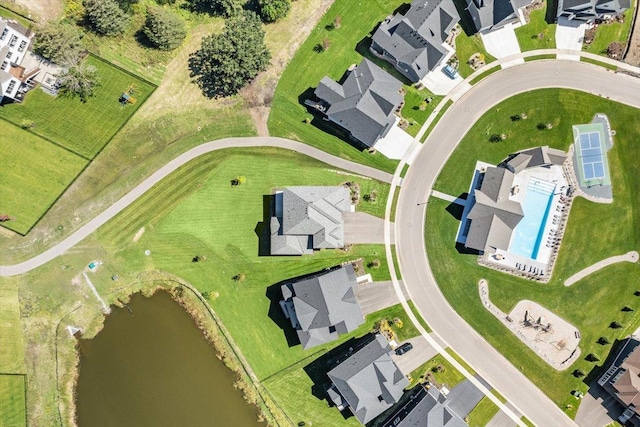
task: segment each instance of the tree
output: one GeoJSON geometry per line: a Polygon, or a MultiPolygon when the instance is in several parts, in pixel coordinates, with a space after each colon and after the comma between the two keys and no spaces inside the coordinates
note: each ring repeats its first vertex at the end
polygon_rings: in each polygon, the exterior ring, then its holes
{"type": "Polygon", "coordinates": [[[614,321],[610,323],[609,327],[613,329],[617,329],[622,328],[622,325],[616,321],[614,321]]]}
{"type": "Polygon", "coordinates": [[[286,17],[290,9],[291,4],[290,0],[258,0],[259,9],[261,18],[265,22],[274,22],[286,17]]]}
{"type": "Polygon", "coordinates": [[[256,77],[258,73],[265,70],[271,57],[264,42],[264,35],[259,18],[252,12],[246,11],[240,15],[225,20],[225,28],[222,34],[205,37],[199,50],[191,54],[189,61],[191,75],[202,90],[204,95],[211,98],[236,94],[243,86],[256,77]]]}
{"type": "Polygon", "coordinates": [[[156,7],[150,6],[147,10],[147,16],[143,32],[154,47],[163,50],[172,50],[178,47],[182,42],[186,35],[186,31],[184,23],[177,15],[160,7],[156,7]]]}
{"type": "Polygon", "coordinates": [[[597,343],[601,345],[606,345],[610,343],[608,339],[605,337],[603,336],[598,339],[597,343]]]}
{"type": "Polygon", "coordinates": [[[129,22],[129,18],[120,8],[114,0],[84,0],[85,12],[85,17],[87,21],[96,32],[102,35],[111,36],[117,35],[123,33],[129,22]]]}
{"type": "Polygon", "coordinates": [[[71,67],[57,75],[59,85],[60,85],[59,93],[63,96],[73,97],[78,96],[82,102],[86,102],[86,100],[94,94],[94,89],[98,83],[96,68],[90,65],[87,66],[82,65],[71,67]]]}
{"type": "Polygon", "coordinates": [[[33,50],[39,55],[52,62],[65,67],[75,66],[80,62],[85,50],[82,41],[83,34],[75,26],[59,22],[51,22],[38,29],[37,35],[34,39],[33,50]]]}
{"type": "Polygon", "coordinates": [[[189,0],[191,9],[202,12],[218,13],[226,17],[230,17],[239,14],[242,10],[247,0],[189,0]]]}
{"type": "Polygon", "coordinates": [[[572,373],[573,376],[577,378],[584,377],[585,375],[585,374],[582,370],[578,369],[575,369],[572,373]]]}

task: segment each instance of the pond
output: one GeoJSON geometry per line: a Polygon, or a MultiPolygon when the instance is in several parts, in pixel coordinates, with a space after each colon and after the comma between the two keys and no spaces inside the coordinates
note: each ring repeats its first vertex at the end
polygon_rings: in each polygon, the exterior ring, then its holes
{"type": "Polygon", "coordinates": [[[115,308],[105,321],[104,328],[94,339],[79,340],[80,356],[80,370],[76,392],[77,420],[79,426],[248,426],[265,426],[257,421],[258,411],[256,407],[248,404],[233,384],[236,377],[216,356],[215,350],[204,338],[187,312],[165,292],[159,292],[149,298],[136,293],[126,308],[115,308]]]}

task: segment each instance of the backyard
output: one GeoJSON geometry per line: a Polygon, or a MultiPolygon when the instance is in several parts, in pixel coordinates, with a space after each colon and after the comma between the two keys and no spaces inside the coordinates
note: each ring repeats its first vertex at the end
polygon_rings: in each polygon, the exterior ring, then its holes
{"type": "Polygon", "coordinates": [[[0,118],[0,152],[2,152],[2,166],[0,174],[0,214],[7,215],[12,219],[1,224],[3,226],[24,235],[28,232],[88,163],[85,159],[59,146],[55,145],[0,118]]]}
{"type": "Polygon", "coordinates": [[[573,390],[587,390],[585,380],[571,375],[577,369],[585,373],[591,381],[612,347],[596,343],[602,335],[610,342],[633,332],[640,322],[637,312],[640,308],[640,298],[634,296],[638,284],[630,278],[639,276],[638,264],[616,264],[589,276],[569,288],[563,287],[563,280],[585,267],[609,256],[623,254],[640,246],[640,236],[634,223],[640,209],[639,201],[629,183],[640,180],[640,173],[631,160],[640,154],[640,148],[634,143],[640,132],[636,109],[589,95],[565,90],[549,89],[518,95],[500,104],[477,122],[454,153],[438,178],[434,189],[456,195],[467,192],[473,166],[478,159],[495,164],[511,153],[524,148],[546,144],[566,150],[572,140],[570,125],[589,122],[594,113],[607,113],[616,132],[614,148],[607,154],[612,172],[614,199],[612,204],[597,204],[578,198],[573,206],[552,280],[549,284],[543,285],[480,267],[474,255],[464,255],[458,252],[453,244],[459,222],[457,210],[448,208],[447,202],[431,198],[428,208],[425,237],[428,254],[436,278],[447,299],[468,322],[571,416],[575,415],[579,402],[569,393],[573,390]],[[483,307],[476,286],[480,278],[488,279],[492,303],[507,313],[521,298],[536,301],[579,328],[582,336],[580,347],[583,355],[594,354],[599,361],[591,362],[582,358],[564,372],[557,372],[527,348],[483,307]],[[518,108],[523,105],[537,105],[527,110],[528,119],[511,123],[509,116],[521,112],[518,108]],[[490,143],[486,138],[494,132],[506,132],[510,135],[504,142],[490,143]],[[539,122],[554,122],[553,130],[538,131],[534,125],[539,122]],[[615,330],[609,327],[614,320],[623,326],[615,330]],[[635,311],[621,311],[625,305],[635,311]]]}
{"type": "Polygon", "coordinates": [[[350,65],[360,63],[363,58],[356,49],[361,41],[376,28],[377,24],[404,2],[400,0],[369,0],[366,7],[359,7],[358,0],[337,0],[327,12],[299,49],[280,78],[274,97],[268,123],[271,136],[279,136],[299,140],[341,157],[373,166],[390,172],[394,170],[398,162],[390,160],[379,154],[371,154],[361,151],[342,138],[336,136],[336,130],[318,117],[314,117],[302,104],[305,98],[312,95],[313,90],[325,75],[337,81],[344,75],[350,65]],[[322,44],[325,38],[329,40],[330,46],[326,51],[320,53],[317,46],[322,44]],[[341,17],[341,28],[334,28],[333,23],[337,16],[341,17]],[[305,123],[306,118],[313,119],[311,123],[305,123]]]}
{"type": "Polygon", "coordinates": [[[12,122],[19,126],[26,122],[34,123],[29,131],[41,136],[88,160],[93,159],[145,101],[156,87],[141,79],[123,71],[94,56],[90,56],[84,61],[88,65],[94,66],[97,70],[99,84],[95,91],[95,95],[83,103],[78,98],[53,97],[38,89],[30,91],[22,104],[5,105],[0,111],[0,117],[12,122]],[[133,88],[133,95],[136,99],[135,104],[123,106],[118,102],[121,94],[133,88]]]}

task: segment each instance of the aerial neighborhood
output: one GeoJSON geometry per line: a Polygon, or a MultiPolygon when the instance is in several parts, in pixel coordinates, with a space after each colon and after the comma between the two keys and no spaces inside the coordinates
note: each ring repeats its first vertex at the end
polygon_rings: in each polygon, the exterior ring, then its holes
{"type": "Polygon", "coordinates": [[[640,23],[637,0],[254,0],[0,0],[0,426],[365,426],[369,427],[640,426],[640,199],[637,194],[640,129],[640,23]]]}

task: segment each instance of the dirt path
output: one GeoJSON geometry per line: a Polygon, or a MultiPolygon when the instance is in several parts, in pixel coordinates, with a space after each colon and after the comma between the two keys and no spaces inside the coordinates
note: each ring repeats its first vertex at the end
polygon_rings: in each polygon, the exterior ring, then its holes
{"type": "Polygon", "coordinates": [[[629,64],[636,66],[640,66],[640,12],[638,9],[638,1],[636,0],[635,17],[634,27],[632,29],[632,33],[629,42],[630,43],[628,52],[625,56],[624,61],[629,64]]]}

